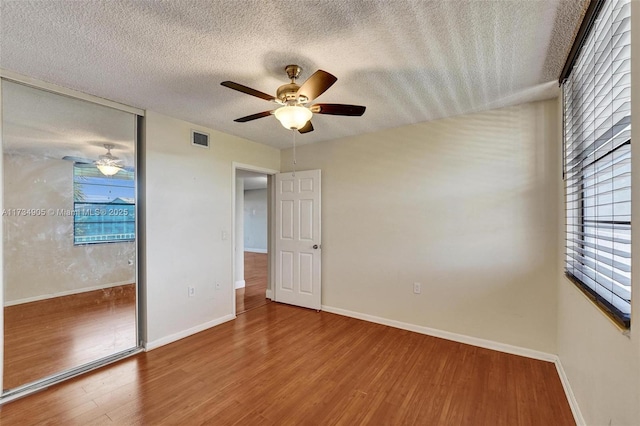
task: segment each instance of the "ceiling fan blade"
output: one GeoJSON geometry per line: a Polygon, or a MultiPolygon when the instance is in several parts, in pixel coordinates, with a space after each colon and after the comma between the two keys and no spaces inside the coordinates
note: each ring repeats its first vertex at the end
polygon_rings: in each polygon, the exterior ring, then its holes
{"type": "Polygon", "coordinates": [[[302,134],[312,132],[314,129],[312,124],[310,120],[306,123],[306,125],[297,131],[302,134]]]}
{"type": "Polygon", "coordinates": [[[229,81],[223,81],[221,85],[243,93],[247,94],[269,101],[274,101],[275,97],[259,91],[237,83],[229,81]]]}
{"type": "Polygon", "coordinates": [[[366,110],[365,106],[342,104],[315,104],[310,108],[313,113],[332,115],[351,116],[362,116],[366,110]]]}
{"type": "Polygon", "coordinates": [[[82,164],[93,164],[93,160],[92,160],[85,158],[73,156],[65,156],[61,158],[63,159],[61,160],[71,161],[75,163],[82,164]]]}
{"type": "Polygon", "coordinates": [[[337,80],[337,78],[328,72],[322,70],[318,70],[305,81],[302,86],[298,89],[297,96],[305,96],[310,101],[311,101],[319,96],[332,86],[337,80]]]}
{"type": "Polygon", "coordinates": [[[235,122],[239,122],[241,123],[250,121],[261,118],[266,117],[274,113],[272,112],[274,111],[265,111],[263,112],[262,112],[243,117],[234,120],[235,122]]]}

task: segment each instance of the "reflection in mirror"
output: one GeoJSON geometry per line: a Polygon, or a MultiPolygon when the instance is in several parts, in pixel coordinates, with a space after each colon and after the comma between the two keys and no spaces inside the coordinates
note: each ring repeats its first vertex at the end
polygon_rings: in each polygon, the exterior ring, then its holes
{"type": "Polygon", "coordinates": [[[3,389],[12,389],[135,347],[137,343],[136,327],[135,140],[136,115],[2,80],[3,197],[4,315],[4,366],[3,389]]]}

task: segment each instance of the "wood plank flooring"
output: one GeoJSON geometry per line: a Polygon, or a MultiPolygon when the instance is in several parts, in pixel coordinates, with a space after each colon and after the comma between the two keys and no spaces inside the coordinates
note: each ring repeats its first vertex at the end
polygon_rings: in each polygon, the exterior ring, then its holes
{"type": "Polygon", "coordinates": [[[10,389],[45,377],[104,357],[136,346],[135,303],[135,284],[129,284],[105,289],[10,306],[4,308],[4,372],[3,385],[4,389],[10,389]]]}
{"type": "Polygon", "coordinates": [[[563,389],[553,364],[466,345],[324,312],[318,312],[276,303],[270,303],[249,311],[234,320],[147,353],[143,353],[28,397],[0,407],[0,424],[5,425],[59,424],[72,425],[183,425],[201,424],[224,425],[464,425],[574,425],[563,389]]]}
{"type": "Polygon", "coordinates": [[[263,305],[270,302],[265,295],[267,287],[267,254],[260,253],[244,252],[245,281],[245,288],[236,289],[236,315],[263,305]]]}

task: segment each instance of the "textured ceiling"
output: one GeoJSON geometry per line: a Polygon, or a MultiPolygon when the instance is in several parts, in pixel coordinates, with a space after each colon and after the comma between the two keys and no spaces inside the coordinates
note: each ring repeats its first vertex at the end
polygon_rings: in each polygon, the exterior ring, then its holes
{"type": "Polygon", "coordinates": [[[287,80],[283,68],[292,62],[303,67],[302,81],[319,68],[339,77],[334,86],[318,98],[317,102],[362,104],[368,107],[363,117],[313,116],[314,132],[297,137],[299,143],[317,142],[486,109],[556,96],[555,84],[587,0],[453,1],[411,1],[407,0],[211,1],[178,0],[166,1],[111,0],[17,1],[0,0],[0,67],[26,75],[144,109],[148,109],[280,148],[290,146],[292,137],[272,116],[247,123],[235,123],[232,119],[274,108],[273,104],[220,86],[220,81],[231,80],[271,94],[287,80]]]}

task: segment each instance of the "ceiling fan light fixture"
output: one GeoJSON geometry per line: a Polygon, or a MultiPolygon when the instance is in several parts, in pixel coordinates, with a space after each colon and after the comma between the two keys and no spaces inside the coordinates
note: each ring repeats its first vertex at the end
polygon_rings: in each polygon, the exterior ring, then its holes
{"type": "Polygon", "coordinates": [[[285,106],[276,109],[274,115],[286,129],[298,130],[304,127],[306,123],[310,120],[313,114],[309,109],[303,106],[296,106],[291,105],[285,106]]]}
{"type": "Polygon", "coordinates": [[[117,165],[101,164],[96,164],[96,166],[101,173],[106,176],[112,176],[118,173],[122,168],[122,167],[117,165]]]}
{"type": "Polygon", "coordinates": [[[104,144],[105,149],[107,149],[107,153],[105,155],[101,155],[99,159],[94,162],[94,164],[103,175],[108,176],[112,176],[118,173],[123,167],[120,163],[118,157],[113,156],[110,151],[115,147],[111,144],[104,144]]]}

